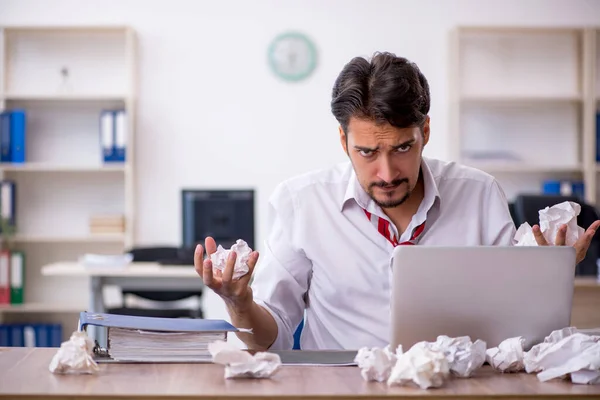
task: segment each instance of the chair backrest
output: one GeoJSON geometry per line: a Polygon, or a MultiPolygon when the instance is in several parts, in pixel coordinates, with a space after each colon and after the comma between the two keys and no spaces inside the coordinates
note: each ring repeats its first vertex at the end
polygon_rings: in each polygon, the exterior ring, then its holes
{"type": "MultiPolygon", "coordinates": [[[[519,195],[515,198],[514,207],[515,218],[517,221],[517,227],[527,221],[530,225],[539,224],[539,210],[552,206],[565,201],[571,201],[581,205],[581,211],[577,219],[577,224],[586,230],[592,223],[600,218],[598,211],[595,207],[584,202],[579,197],[571,196],[545,195],[519,195]]],[[[600,255],[600,232],[597,232],[593,239],[585,259],[578,265],[576,273],[579,275],[596,275],[598,270],[596,262],[600,255]]]]}
{"type": "MultiPolygon", "coordinates": [[[[166,260],[176,260],[182,258],[182,249],[178,247],[172,247],[162,246],[160,247],[143,247],[133,248],[128,251],[133,257],[133,262],[160,262],[166,260]]],[[[133,294],[146,299],[157,301],[174,301],[188,298],[194,296],[202,296],[202,290],[192,291],[160,291],[133,289],[122,287],[122,294],[133,294]]]]}

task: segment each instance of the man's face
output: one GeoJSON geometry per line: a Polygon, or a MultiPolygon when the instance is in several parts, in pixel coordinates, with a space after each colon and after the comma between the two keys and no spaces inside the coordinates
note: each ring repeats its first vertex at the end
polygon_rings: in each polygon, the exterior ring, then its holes
{"type": "Polygon", "coordinates": [[[419,175],[423,149],[429,138],[429,116],[422,130],[418,127],[404,128],[397,128],[388,124],[379,125],[372,121],[351,118],[346,134],[340,126],[340,136],[341,142],[352,163],[360,185],[381,208],[392,208],[400,205],[406,201],[417,184],[419,175]]]}

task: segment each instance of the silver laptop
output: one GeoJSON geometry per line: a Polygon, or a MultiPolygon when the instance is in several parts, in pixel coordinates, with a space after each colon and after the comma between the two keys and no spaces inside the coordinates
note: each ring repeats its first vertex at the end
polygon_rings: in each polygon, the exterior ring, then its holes
{"type": "Polygon", "coordinates": [[[420,341],[435,341],[438,335],[457,336],[470,336],[473,341],[480,339],[486,342],[488,348],[497,346],[503,339],[522,335],[525,339],[525,350],[543,340],[551,331],[569,326],[574,288],[575,249],[565,246],[525,247],[442,247],[418,246],[398,246],[394,249],[391,265],[393,272],[391,316],[391,344],[395,347],[401,343],[405,350],[420,341]]]}

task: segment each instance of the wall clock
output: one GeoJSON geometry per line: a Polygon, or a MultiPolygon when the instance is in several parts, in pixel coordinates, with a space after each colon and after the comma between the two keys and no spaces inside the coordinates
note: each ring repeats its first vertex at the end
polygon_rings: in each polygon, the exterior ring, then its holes
{"type": "Polygon", "coordinates": [[[316,67],[317,63],[317,54],[316,47],[312,41],[304,34],[297,32],[288,32],[280,35],[275,38],[269,47],[268,54],[268,59],[271,70],[279,77],[286,81],[295,82],[303,80],[310,76],[316,67]]]}

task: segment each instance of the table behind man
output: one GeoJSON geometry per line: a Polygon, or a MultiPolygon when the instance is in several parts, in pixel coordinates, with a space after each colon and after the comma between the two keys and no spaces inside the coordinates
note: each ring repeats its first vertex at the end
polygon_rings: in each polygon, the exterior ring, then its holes
{"type": "MultiPolygon", "coordinates": [[[[370,61],[360,57],[352,59],[343,69],[336,80],[332,92],[331,111],[339,123],[340,142],[350,162],[289,179],[279,185],[270,199],[271,229],[251,287],[249,282],[259,255],[254,251],[249,259],[250,273],[236,281],[231,280],[236,256],[233,251],[224,272],[214,272],[209,258],[204,260],[204,251],[211,255],[218,248],[211,237],[196,249],[195,266],[204,283],[223,298],[234,325],[241,328],[252,328],[253,334],[237,334],[251,349],[288,349],[292,347],[294,330],[303,319],[302,349],[357,349],[363,347],[382,347],[388,344],[391,279],[389,260],[394,247],[400,245],[441,245],[462,246],[491,245],[512,246],[515,229],[504,192],[493,177],[481,171],[454,163],[422,157],[423,151],[430,139],[431,130],[429,85],[425,77],[413,62],[389,53],[376,53],[370,61]]],[[[595,221],[575,245],[578,263],[584,257],[600,221],[595,221]]],[[[562,226],[555,240],[555,245],[565,245],[566,226],[562,226]]],[[[548,245],[536,224],[533,229],[539,245],[548,245]]]]}

